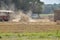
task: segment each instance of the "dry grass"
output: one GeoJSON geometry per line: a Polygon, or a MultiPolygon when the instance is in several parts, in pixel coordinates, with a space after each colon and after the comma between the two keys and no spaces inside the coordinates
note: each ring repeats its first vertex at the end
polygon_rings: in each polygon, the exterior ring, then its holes
{"type": "Polygon", "coordinates": [[[60,30],[60,25],[56,25],[56,24],[52,22],[50,23],[36,23],[38,22],[34,23],[21,23],[9,22],[0,22],[0,32],[36,32],[47,31],[51,31],[60,30]]]}

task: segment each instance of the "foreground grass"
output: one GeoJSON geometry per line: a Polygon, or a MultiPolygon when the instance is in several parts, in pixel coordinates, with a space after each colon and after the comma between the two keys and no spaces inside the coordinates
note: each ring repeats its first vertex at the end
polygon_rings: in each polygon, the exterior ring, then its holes
{"type": "Polygon", "coordinates": [[[53,31],[51,32],[45,32],[33,33],[0,33],[0,40],[60,40],[59,37],[60,39],[60,31],[53,31]]]}

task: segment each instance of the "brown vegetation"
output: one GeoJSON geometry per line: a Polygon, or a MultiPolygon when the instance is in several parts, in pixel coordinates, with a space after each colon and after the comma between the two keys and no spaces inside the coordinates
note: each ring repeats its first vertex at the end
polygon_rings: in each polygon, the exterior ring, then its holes
{"type": "Polygon", "coordinates": [[[40,31],[44,32],[47,31],[45,32],[51,31],[60,30],[60,26],[58,25],[53,24],[49,23],[51,24],[41,23],[15,23],[11,22],[7,23],[9,22],[3,22],[5,23],[0,23],[0,32],[42,32],[40,31]]]}

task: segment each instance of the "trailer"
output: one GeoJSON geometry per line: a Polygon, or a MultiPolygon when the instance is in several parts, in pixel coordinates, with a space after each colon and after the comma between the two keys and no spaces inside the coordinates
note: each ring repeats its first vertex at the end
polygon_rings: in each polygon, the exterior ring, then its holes
{"type": "Polygon", "coordinates": [[[55,10],[54,13],[54,20],[55,22],[59,22],[60,20],[60,10],[55,10]]]}

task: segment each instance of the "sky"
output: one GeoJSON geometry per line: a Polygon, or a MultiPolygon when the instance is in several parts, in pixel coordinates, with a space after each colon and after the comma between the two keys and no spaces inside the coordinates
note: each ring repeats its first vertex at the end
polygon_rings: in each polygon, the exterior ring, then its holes
{"type": "Polygon", "coordinates": [[[60,0],[39,0],[45,3],[46,4],[55,4],[53,3],[59,4],[60,2],[60,0]]]}

